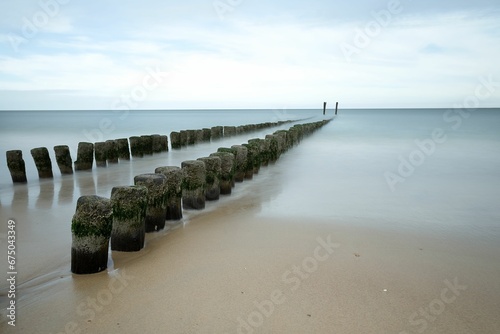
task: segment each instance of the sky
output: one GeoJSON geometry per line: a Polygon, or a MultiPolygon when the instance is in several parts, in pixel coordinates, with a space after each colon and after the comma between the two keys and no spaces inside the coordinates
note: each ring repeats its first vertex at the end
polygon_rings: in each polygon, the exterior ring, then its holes
{"type": "Polygon", "coordinates": [[[62,0],[1,0],[0,5],[0,110],[147,109],[278,108],[318,108],[325,100],[332,104],[338,100],[342,108],[417,108],[500,107],[500,2],[496,0],[455,1],[377,0],[338,1],[326,0],[186,0],[182,1],[158,0],[132,1],[128,0],[88,1],[62,0]]]}

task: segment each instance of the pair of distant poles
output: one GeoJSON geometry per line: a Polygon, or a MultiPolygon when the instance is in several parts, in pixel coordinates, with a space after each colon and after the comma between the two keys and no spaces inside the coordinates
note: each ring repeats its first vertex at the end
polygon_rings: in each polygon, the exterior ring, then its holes
{"type": "MultiPolygon", "coordinates": [[[[327,102],[324,102],[323,109],[323,115],[326,115],[326,112],[327,102]]],[[[338,112],[338,108],[339,102],[336,102],[335,113],[336,116],[338,112]]]]}

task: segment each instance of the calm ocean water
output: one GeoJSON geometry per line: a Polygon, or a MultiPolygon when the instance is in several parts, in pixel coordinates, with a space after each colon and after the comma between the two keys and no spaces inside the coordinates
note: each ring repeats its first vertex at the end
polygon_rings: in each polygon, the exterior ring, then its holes
{"type": "MultiPolygon", "coordinates": [[[[263,200],[257,216],[302,218],[305,225],[312,218],[334,223],[345,223],[406,232],[421,231],[438,236],[459,235],[476,245],[500,248],[500,109],[473,110],[467,117],[445,109],[425,110],[342,110],[332,122],[283,156],[276,166],[268,167],[251,182],[239,186],[240,193],[252,182],[263,200]]],[[[18,220],[20,252],[24,266],[22,274],[26,281],[52,273],[67,273],[69,269],[70,223],[78,196],[85,194],[108,196],[113,186],[131,184],[134,175],[153,171],[156,166],[179,165],[184,160],[195,159],[216,151],[217,147],[243,143],[250,138],[263,137],[273,129],[160,154],[109,167],[62,177],[58,172],[51,146],[65,144],[75,149],[79,141],[97,141],[152,133],[168,134],[172,131],[224,125],[236,125],[306,118],[310,121],[322,119],[321,110],[268,110],[208,111],[138,111],[125,115],[109,112],[0,112],[0,151],[0,218],[3,222],[13,217],[18,220]],[[28,185],[12,185],[5,160],[5,150],[22,148],[28,172],[28,185]],[[46,145],[53,156],[54,179],[39,181],[29,149],[46,145]],[[33,247],[43,250],[43,254],[32,254],[33,247]]],[[[5,224],[0,224],[0,234],[5,234],[5,224]]]]}

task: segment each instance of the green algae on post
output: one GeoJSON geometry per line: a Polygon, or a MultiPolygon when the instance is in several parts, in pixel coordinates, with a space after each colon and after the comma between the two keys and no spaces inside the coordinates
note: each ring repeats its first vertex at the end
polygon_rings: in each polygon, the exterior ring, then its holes
{"type": "Polygon", "coordinates": [[[197,159],[205,163],[206,174],[205,197],[207,201],[211,201],[218,200],[220,196],[220,183],[221,165],[221,161],[220,157],[215,156],[205,157],[197,159]]]}
{"type": "Polygon", "coordinates": [[[227,152],[219,152],[210,154],[210,156],[215,156],[221,158],[221,164],[220,183],[219,181],[220,189],[220,194],[227,195],[231,194],[234,181],[234,154],[227,152]]]}
{"type": "Polygon", "coordinates": [[[164,229],[165,225],[167,194],[166,180],[165,175],[153,173],[143,174],[134,177],[134,184],[144,186],[148,189],[148,204],[146,213],[145,224],[146,233],[158,231],[164,229]]]}
{"type": "Polygon", "coordinates": [[[200,210],[205,208],[205,192],[206,176],[205,165],[203,161],[193,160],[189,160],[187,161],[183,161],[181,165],[183,172],[183,196],[182,201],[184,209],[191,209],[200,210]]]}
{"type": "Polygon", "coordinates": [[[147,188],[143,186],[120,186],[112,188],[111,197],[111,202],[113,210],[113,220],[111,236],[111,249],[115,251],[132,252],[141,250],[144,246],[145,234],[145,219],[146,215],[148,198],[147,199],[148,192],[147,188]]]}
{"type": "Polygon", "coordinates": [[[71,271],[76,274],[90,274],[99,272],[107,268],[108,257],[109,239],[111,235],[112,225],[112,207],[109,199],[93,195],[91,196],[83,196],[78,199],[77,204],[76,211],[73,217],[71,226],[72,236],[71,259],[71,271]]]}
{"type": "Polygon", "coordinates": [[[178,220],[182,219],[182,194],[183,172],[180,167],[174,166],[166,166],[164,167],[159,167],[155,169],[155,173],[159,173],[165,175],[166,179],[167,195],[166,220],[178,220]]]}
{"type": "Polygon", "coordinates": [[[96,166],[99,167],[107,167],[107,160],[106,143],[104,142],[97,142],[94,144],[95,156],[96,166]]]}

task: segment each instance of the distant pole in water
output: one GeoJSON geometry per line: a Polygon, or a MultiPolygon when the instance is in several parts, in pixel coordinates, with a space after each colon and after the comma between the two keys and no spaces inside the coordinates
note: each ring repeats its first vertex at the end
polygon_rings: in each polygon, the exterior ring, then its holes
{"type": "Polygon", "coordinates": [[[323,109],[323,115],[327,114],[326,113],[326,110],[327,102],[324,102],[323,109]]]}
{"type": "Polygon", "coordinates": [[[336,102],[335,116],[336,115],[337,115],[338,110],[338,106],[339,102],[336,102]]]}

